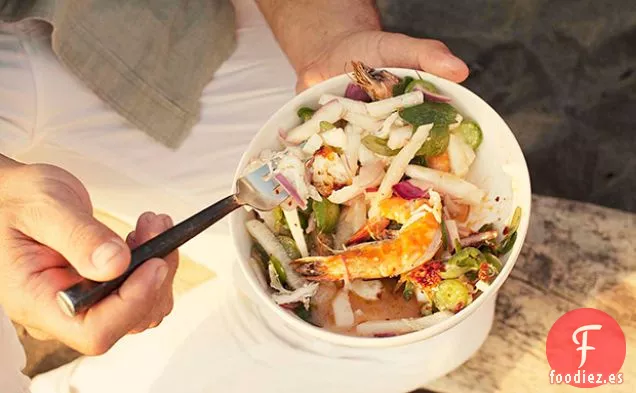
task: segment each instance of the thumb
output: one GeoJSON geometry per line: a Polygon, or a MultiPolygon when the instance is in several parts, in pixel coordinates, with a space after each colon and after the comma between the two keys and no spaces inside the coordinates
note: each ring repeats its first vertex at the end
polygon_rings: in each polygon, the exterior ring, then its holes
{"type": "Polygon", "coordinates": [[[454,55],[445,44],[437,40],[413,38],[403,34],[382,32],[377,37],[377,46],[380,58],[387,60],[383,65],[414,69],[420,69],[424,71],[458,83],[463,81],[468,77],[469,71],[467,65],[460,59],[454,55]]]}
{"type": "Polygon", "coordinates": [[[123,240],[107,227],[95,219],[90,213],[69,208],[61,203],[54,203],[32,209],[20,217],[21,228],[16,228],[29,237],[61,254],[77,271],[80,275],[89,279],[99,281],[104,281],[116,278],[125,271],[130,262],[130,250],[123,240]]]}

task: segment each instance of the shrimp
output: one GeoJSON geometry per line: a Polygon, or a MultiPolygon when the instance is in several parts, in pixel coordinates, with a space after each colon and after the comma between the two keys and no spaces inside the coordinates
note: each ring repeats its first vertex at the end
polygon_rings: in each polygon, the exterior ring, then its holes
{"type": "Polygon", "coordinates": [[[367,66],[360,62],[352,61],[354,72],[354,78],[357,84],[375,101],[393,97],[393,87],[400,82],[399,78],[390,72],[383,70],[377,71],[367,66]]]}
{"type": "MultiPolygon", "coordinates": [[[[418,219],[401,230],[396,238],[356,245],[332,256],[317,256],[298,259],[292,262],[292,266],[296,271],[307,279],[313,281],[332,281],[362,279],[373,279],[393,277],[412,270],[429,260],[435,255],[441,244],[441,233],[439,223],[431,212],[425,212],[418,215],[418,219]]],[[[411,205],[411,209],[416,210],[417,202],[403,200],[401,207],[411,205]]],[[[391,205],[397,205],[398,201],[391,201],[391,205]]]]}

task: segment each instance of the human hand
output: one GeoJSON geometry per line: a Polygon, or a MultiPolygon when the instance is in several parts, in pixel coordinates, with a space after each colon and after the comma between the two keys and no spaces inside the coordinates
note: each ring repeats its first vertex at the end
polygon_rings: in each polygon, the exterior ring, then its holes
{"type": "Polygon", "coordinates": [[[317,55],[298,70],[297,91],[301,91],[326,79],[345,72],[345,65],[352,60],[360,61],[374,68],[385,67],[397,67],[421,70],[457,82],[462,82],[467,78],[469,71],[467,65],[460,59],[453,55],[445,44],[436,40],[415,38],[402,34],[384,32],[379,30],[363,30],[323,40],[321,49],[316,51],[317,55]]]}
{"type": "Polygon", "coordinates": [[[158,325],[173,307],[172,283],[178,262],[177,252],[163,259],[152,259],[140,266],[124,283],[119,290],[107,297],[83,314],[70,318],[62,312],[56,302],[56,293],[78,282],[83,277],[98,281],[111,280],[124,272],[130,263],[130,250],[174,225],[168,216],[145,213],[139,217],[135,231],[130,234],[125,242],[112,231],[93,218],[89,195],[79,180],[64,170],[50,165],[24,165],[4,162],[0,167],[0,303],[13,320],[23,325],[32,336],[39,339],[55,338],[83,353],[92,355],[104,353],[125,334],[140,332],[158,325]]]}

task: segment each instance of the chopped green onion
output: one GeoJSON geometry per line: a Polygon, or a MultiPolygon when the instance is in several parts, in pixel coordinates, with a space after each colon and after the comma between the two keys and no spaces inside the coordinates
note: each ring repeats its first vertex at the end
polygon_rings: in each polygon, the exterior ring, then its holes
{"type": "Polygon", "coordinates": [[[447,250],[448,246],[449,235],[448,233],[444,218],[442,217],[440,225],[442,234],[442,248],[447,250]]]}
{"type": "Polygon", "coordinates": [[[487,252],[483,254],[486,259],[487,263],[495,270],[497,274],[501,272],[503,266],[500,260],[494,255],[488,252],[487,252]]]}
{"type": "Polygon", "coordinates": [[[447,310],[454,312],[458,311],[465,307],[470,302],[471,298],[467,286],[457,279],[443,280],[438,286],[434,296],[434,302],[438,310],[442,311],[447,310]]]}
{"type": "Polygon", "coordinates": [[[511,221],[509,225],[509,231],[513,232],[517,230],[519,226],[521,218],[521,208],[517,207],[514,212],[511,221]]]}
{"type": "Polygon", "coordinates": [[[301,254],[295,242],[292,238],[287,236],[280,235],[276,237],[282,245],[290,259],[294,260],[300,258],[301,258],[301,254]]]}
{"type": "Polygon", "coordinates": [[[452,106],[446,103],[439,103],[427,101],[417,105],[402,109],[400,112],[400,117],[404,120],[416,127],[423,125],[434,123],[437,126],[447,126],[456,122],[457,110],[452,106]]]}
{"type": "Polygon", "coordinates": [[[321,131],[326,131],[332,129],[336,128],[335,127],[332,123],[325,121],[320,121],[319,125],[321,131]]]}
{"type": "Polygon", "coordinates": [[[312,117],[315,112],[313,109],[306,107],[301,107],[297,112],[297,116],[304,122],[308,121],[312,117]]]}
{"type": "Polygon", "coordinates": [[[281,263],[277,258],[272,255],[270,257],[270,262],[273,266],[276,272],[281,283],[281,284],[285,285],[287,281],[287,276],[285,271],[281,263]]]}
{"type": "Polygon", "coordinates": [[[513,247],[517,237],[517,232],[515,231],[508,234],[502,241],[497,248],[496,253],[497,255],[502,256],[508,253],[513,247]]]}
{"type": "Polygon", "coordinates": [[[402,79],[401,79],[399,83],[393,86],[393,91],[392,89],[393,97],[401,95],[405,93],[405,90],[407,86],[408,85],[413,81],[413,77],[408,76],[402,79]]]}
{"type": "Polygon", "coordinates": [[[440,276],[445,279],[457,278],[470,271],[475,271],[479,269],[481,262],[485,261],[485,257],[483,255],[478,249],[471,247],[466,247],[456,252],[445,264],[445,271],[440,272],[440,276]]]}
{"type": "Polygon", "coordinates": [[[418,151],[417,150],[416,156],[433,157],[441,154],[445,152],[448,147],[450,136],[447,126],[436,126],[431,129],[429,136],[418,151]]]}
{"type": "Polygon", "coordinates": [[[407,281],[405,284],[403,292],[403,297],[405,301],[410,301],[412,297],[414,294],[414,286],[411,282],[407,281]]]}
{"type": "Polygon", "coordinates": [[[387,141],[372,135],[368,135],[362,139],[362,144],[367,148],[373,152],[380,155],[387,156],[394,156],[398,154],[400,150],[395,148],[395,150],[391,149],[387,146],[387,141]]]}
{"type": "Polygon", "coordinates": [[[333,232],[337,225],[340,213],[340,206],[331,202],[326,198],[324,198],[320,201],[312,200],[312,207],[315,215],[316,225],[319,232],[329,234],[333,232]]]}
{"type": "Polygon", "coordinates": [[[455,132],[461,136],[468,145],[470,145],[473,150],[476,150],[480,145],[483,139],[483,134],[480,127],[476,122],[472,121],[468,121],[464,120],[456,129],[455,132]]]}

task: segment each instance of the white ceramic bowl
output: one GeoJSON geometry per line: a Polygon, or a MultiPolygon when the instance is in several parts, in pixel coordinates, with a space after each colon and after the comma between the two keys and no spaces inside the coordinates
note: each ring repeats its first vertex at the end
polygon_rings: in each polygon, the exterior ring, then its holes
{"type": "MultiPolygon", "coordinates": [[[[467,178],[487,193],[487,201],[479,210],[473,208],[469,220],[477,228],[483,223],[494,222],[499,231],[508,223],[516,205],[522,208],[522,216],[515,245],[503,262],[503,269],[490,288],[467,307],[452,317],[426,329],[404,335],[382,338],[355,337],[334,333],[308,324],[276,304],[271,298],[256,275],[260,274],[251,265],[249,259],[252,242],[243,224],[249,216],[241,209],[230,217],[230,228],[242,272],[255,302],[261,308],[266,308],[267,314],[276,315],[285,326],[304,337],[322,341],[333,345],[351,348],[380,348],[397,347],[422,341],[449,331],[472,314],[490,308],[489,318],[476,318],[484,323],[492,323],[492,308],[485,302],[492,303],[497,292],[512,270],[526,236],[531,206],[531,192],[529,174],[523,154],[512,132],[500,116],[484,101],[461,85],[419,71],[423,78],[435,84],[442,93],[452,98],[452,103],[464,117],[472,118],[481,126],[484,138],[467,178]]],[[[296,96],[274,114],[253,139],[243,156],[235,175],[239,177],[248,162],[266,148],[278,148],[278,132],[280,128],[287,130],[298,124],[297,109],[303,106],[316,107],[319,97],[326,93],[343,95],[347,85],[351,80],[348,75],[340,75],[316,85],[296,96]]],[[[417,73],[413,70],[386,68],[400,77],[410,76],[417,78],[417,73]]]]}

